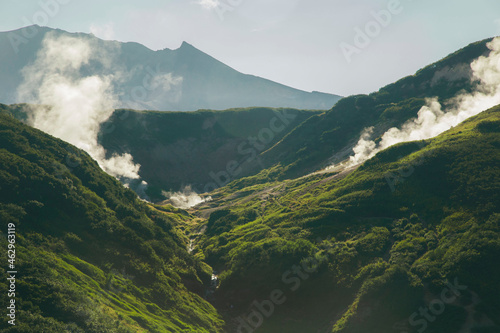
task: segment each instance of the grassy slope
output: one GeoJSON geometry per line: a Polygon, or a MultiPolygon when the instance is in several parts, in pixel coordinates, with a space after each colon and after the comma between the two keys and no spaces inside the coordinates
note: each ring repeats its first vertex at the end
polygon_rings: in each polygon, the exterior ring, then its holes
{"type": "Polygon", "coordinates": [[[216,304],[226,315],[229,323],[235,325],[232,319],[250,313],[253,300],[269,299],[270,292],[276,288],[283,290],[288,298],[264,324],[259,332],[314,332],[318,330],[340,332],[386,332],[392,330],[394,325],[404,325],[409,333],[421,327],[408,325],[409,316],[434,298],[438,298],[446,277],[452,281],[456,277],[480,298],[475,299],[472,293],[464,292],[460,301],[447,306],[447,310],[434,323],[427,323],[433,332],[456,332],[470,320],[478,325],[496,325],[496,330],[479,329],[475,332],[494,332],[500,327],[500,290],[496,281],[500,280],[500,271],[494,261],[500,255],[499,226],[500,110],[499,106],[469,120],[436,138],[422,142],[404,143],[385,150],[353,172],[345,174],[322,174],[287,181],[256,185],[241,189],[234,183],[214,193],[214,201],[201,209],[200,215],[209,215],[206,234],[201,238],[197,254],[221,272],[221,285],[216,295],[216,304]],[[289,290],[293,284],[282,279],[284,273],[308,257],[315,257],[320,263],[319,268],[305,279],[297,291],[289,290]]]}
{"type": "MultiPolygon", "coordinates": [[[[223,324],[215,309],[201,297],[210,281],[211,269],[186,252],[186,239],[177,230],[177,225],[190,222],[192,217],[175,210],[158,211],[137,200],[135,194],[104,173],[88,155],[66,143],[29,127],[2,112],[0,116],[0,213],[3,233],[7,232],[7,223],[15,223],[17,232],[16,252],[17,256],[16,266],[18,273],[16,296],[18,326],[8,328],[4,319],[1,323],[3,332],[220,332],[223,324]]],[[[6,290],[6,272],[1,270],[1,289],[6,290]]],[[[1,300],[2,308],[6,308],[7,294],[2,292],[1,300]]],[[[3,237],[0,242],[2,248],[7,249],[7,241],[3,237]]]]}

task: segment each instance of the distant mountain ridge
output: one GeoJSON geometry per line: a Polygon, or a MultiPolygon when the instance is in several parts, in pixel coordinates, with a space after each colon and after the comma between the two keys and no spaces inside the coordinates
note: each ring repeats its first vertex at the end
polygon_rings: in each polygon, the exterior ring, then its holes
{"type": "MultiPolygon", "coordinates": [[[[335,95],[317,92],[306,92],[255,76],[240,73],[184,41],[178,49],[172,50],[167,48],[159,51],[153,51],[138,43],[130,42],[104,41],[91,34],[79,33],[70,33],[62,30],[36,26],[31,26],[8,32],[0,32],[0,102],[7,104],[26,102],[18,99],[16,90],[23,80],[21,70],[36,59],[37,52],[41,50],[43,40],[49,32],[57,36],[70,36],[91,41],[95,48],[93,52],[100,52],[107,49],[113,49],[106,60],[118,68],[122,75],[113,85],[119,100],[117,107],[166,111],[192,111],[200,109],[224,109],[238,107],[287,107],[303,109],[329,109],[342,97],[335,95]],[[168,82],[166,89],[162,86],[151,88],[151,81],[168,74],[172,82],[168,82]]],[[[95,64],[89,64],[87,75],[106,75],[110,73],[95,64]]],[[[113,69],[113,74],[119,70],[113,69]]]]}

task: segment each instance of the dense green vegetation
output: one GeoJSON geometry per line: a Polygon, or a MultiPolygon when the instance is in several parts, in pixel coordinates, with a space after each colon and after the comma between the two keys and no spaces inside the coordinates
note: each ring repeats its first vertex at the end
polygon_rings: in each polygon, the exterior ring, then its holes
{"type": "MultiPolygon", "coordinates": [[[[17,326],[8,328],[4,319],[1,324],[4,332],[134,332],[143,331],[194,332],[220,332],[223,324],[215,309],[202,298],[211,278],[212,269],[188,253],[186,249],[187,240],[176,228],[194,218],[176,210],[158,211],[139,201],[134,193],[103,172],[87,154],[63,142],[22,124],[10,116],[2,114],[0,120],[0,212],[3,234],[7,233],[7,223],[15,223],[17,232],[16,252],[18,276],[16,294],[17,310],[17,326]]],[[[1,270],[1,290],[7,290],[6,272],[1,270]]],[[[2,292],[2,309],[7,308],[7,294],[2,292]]],[[[0,244],[3,249],[7,249],[7,240],[2,238],[0,244]]]]}
{"type": "Polygon", "coordinates": [[[278,307],[274,316],[266,318],[260,332],[311,332],[332,330],[336,332],[388,332],[396,324],[405,324],[407,332],[416,332],[423,324],[409,325],[408,318],[435,298],[439,300],[447,279],[467,287],[458,301],[448,305],[437,321],[427,323],[432,332],[455,332],[469,324],[478,329],[473,332],[491,332],[500,330],[500,290],[498,286],[500,270],[494,262],[500,254],[500,218],[498,207],[500,200],[500,106],[471,119],[434,139],[400,144],[383,151],[353,172],[317,174],[293,180],[251,186],[240,189],[238,181],[214,193],[214,201],[200,208],[200,215],[209,215],[206,234],[201,237],[197,253],[220,272],[220,287],[217,292],[215,304],[235,327],[234,317],[250,315],[255,308],[251,302],[267,300],[275,287],[283,291],[289,300],[278,307]],[[293,271],[293,265],[302,266],[301,271],[293,271]]]}

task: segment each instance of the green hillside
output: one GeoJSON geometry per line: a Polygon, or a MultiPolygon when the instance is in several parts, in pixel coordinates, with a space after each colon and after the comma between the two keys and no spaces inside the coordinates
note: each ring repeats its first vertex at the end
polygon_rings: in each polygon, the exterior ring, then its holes
{"type": "Polygon", "coordinates": [[[498,286],[500,270],[495,263],[500,253],[499,223],[500,181],[500,106],[471,119],[434,139],[400,144],[383,151],[357,169],[339,173],[324,173],[287,181],[255,185],[241,189],[234,183],[213,194],[214,201],[199,208],[199,216],[209,216],[206,233],[199,239],[200,245],[195,251],[219,272],[221,282],[214,304],[225,314],[228,323],[236,328],[238,316],[250,316],[257,307],[252,302],[269,300],[274,289],[282,291],[287,300],[284,304],[276,305],[274,314],[265,320],[258,332],[387,332],[393,330],[393,325],[404,325],[405,332],[417,332],[424,324],[421,314],[414,318],[416,326],[409,325],[409,317],[434,299],[439,300],[447,280],[467,288],[456,301],[447,305],[443,314],[426,323],[430,332],[457,332],[468,325],[475,328],[466,332],[497,332],[500,328],[500,290],[498,286]]]}
{"type": "MultiPolygon", "coordinates": [[[[212,269],[186,252],[187,241],[177,227],[192,222],[193,217],[176,210],[160,212],[139,201],[134,193],[103,172],[87,154],[62,141],[22,124],[3,112],[0,116],[0,213],[2,224],[1,248],[7,249],[7,227],[14,223],[16,231],[16,289],[17,323],[15,327],[2,320],[2,332],[221,332],[223,323],[215,309],[202,298],[211,280],[212,269]]],[[[6,270],[1,269],[1,291],[8,290],[6,270]]],[[[7,293],[1,292],[2,308],[7,309],[7,293]]],[[[7,266],[7,258],[4,254],[2,268],[7,266]]]]}

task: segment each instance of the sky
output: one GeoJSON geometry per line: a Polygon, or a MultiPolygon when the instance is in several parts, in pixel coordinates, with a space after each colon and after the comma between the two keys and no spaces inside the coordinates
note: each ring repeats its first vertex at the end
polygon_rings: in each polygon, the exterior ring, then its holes
{"type": "Polygon", "coordinates": [[[0,0],[0,31],[9,31],[33,24],[62,29],[71,32],[91,32],[103,39],[138,42],[154,50],[178,48],[185,41],[242,73],[257,75],[301,90],[326,92],[344,96],[372,92],[448,55],[472,42],[500,35],[500,1],[496,0],[280,0],[53,0],[0,0]]]}

